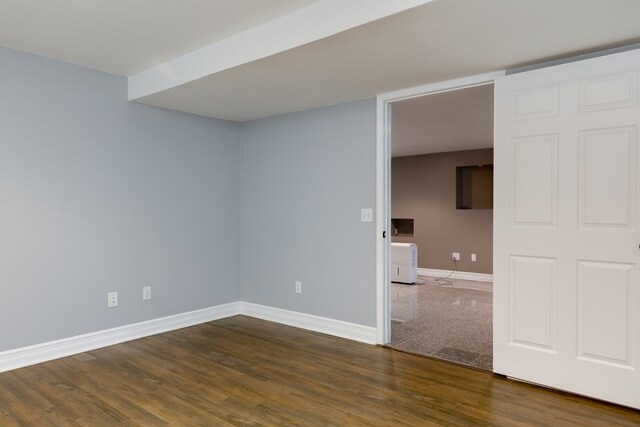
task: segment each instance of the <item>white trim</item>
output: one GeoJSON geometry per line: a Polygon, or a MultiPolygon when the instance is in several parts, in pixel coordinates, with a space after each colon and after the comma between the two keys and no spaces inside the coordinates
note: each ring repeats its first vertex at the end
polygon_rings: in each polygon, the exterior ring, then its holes
{"type": "Polygon", "coordinates": [[[7,371],[56,359],[153,335],[207,322],[241,314],[242,303],[238,302],[231,303],[165,317],[76,336],[2,352],[0,352],[0,372],[7,371]]]}
{"type": "Polygon", "coordinates": [[[445,92],[465,88],[493,83],[496,78],[506,75],[504,71],[498,71],[477,75],[471,76],[419,86],[386,93],[378,95],[378,100],[388,103],[409,99],[440,92],[445,92]]]}
{"type": "Polygon", "coordinates": [[[237,315],[244,315],[309,330],[370,344],[376,344],[376,328],[318,316],[250,303],[238,301],[231,303],[113,328],[11,350],[0,352],[0,372],[3,372],[113,345],[161,333],[196,325],[237,315]]]}
{"type": "Polygon", "coordinates": [[[243,302],[241,311],[243,315],[309,330],[370,344],[376,344],[376,328],[318,316],[251,303],[243,302]]]}
{"type": "Polygon", "coordinates": [[[376,215],[377,221],[376,252],[376,306],[377,344],[386,344],[390,338],[390,318],[388,256],[389,240],[381,238],[383,231],[388,230],[391,203],[390,186],[390,164],[391,160],[390,147],[390,104],[394,102],[424,95],[492,83],[495,79],[504,75],[504,70],[430,84],[377,95],[376,154],[376,215]]]}
{"type": "Polygon", "coordinates": [[[390,183],[390,155],[388,151],[391,145],[386,142],[388,138],[386,133],[388,129],[386,118],[388,114],[388,104],[379,96],[377,100],[377,112],[376,173],[376,304],[376,325],[377,329],[376,344],[385,344],[390,341],[390,328],[385,321],[391,318],[390,309],[390,299],[388,293],[388,287],[384,284],[389,282],[389,248],[390,236],[382,237],[390,228],[390,200],[389,203],[390,183]]]}
{"type": "Polygon", "coordinates": [[[418,275],[424,276],[439,277],[449,277],[451,274],[451,278],[456,279],[463,280],[467,280],[493,283],[493,275],[491,274],[468,272],[457,271],[452,274],[451,270],[428,269],[424,268],[417,268],[418,275]]]}

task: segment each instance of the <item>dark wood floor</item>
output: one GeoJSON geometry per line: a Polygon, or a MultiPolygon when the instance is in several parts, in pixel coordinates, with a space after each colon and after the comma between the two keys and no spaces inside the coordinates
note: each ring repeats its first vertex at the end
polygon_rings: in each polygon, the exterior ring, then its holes
{"type": "Polygon", "coordinates": [[[338,425],[342,426],[379,425],[604,425],[640,425],[640,412],[508,380],[498,376],[420,357],[245,317],[237,316],[0,374],[0,426],[31,425],[139,426],[240,425],[338,425]]]}

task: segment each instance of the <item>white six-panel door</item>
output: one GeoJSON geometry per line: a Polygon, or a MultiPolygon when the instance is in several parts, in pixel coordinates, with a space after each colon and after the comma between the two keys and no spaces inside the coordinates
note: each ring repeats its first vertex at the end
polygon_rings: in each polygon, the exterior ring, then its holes
{"type": "Polygon", "coordinates": [[[632,51],[497,78],[495,86],[494,305],[494,371],[512,377],[633,407],[640,408],[640,256],[638,162],[640,51],[632,51]]]}

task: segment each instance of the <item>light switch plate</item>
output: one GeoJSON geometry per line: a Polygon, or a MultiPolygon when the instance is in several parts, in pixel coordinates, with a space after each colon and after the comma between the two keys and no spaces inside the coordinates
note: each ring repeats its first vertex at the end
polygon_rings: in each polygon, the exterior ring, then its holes
{"type": "Polygon", "coordinates": [[[369,208],[362,208],[361,211],[361,221],[364,222],[373,222],[373,209],[369,208]]]}

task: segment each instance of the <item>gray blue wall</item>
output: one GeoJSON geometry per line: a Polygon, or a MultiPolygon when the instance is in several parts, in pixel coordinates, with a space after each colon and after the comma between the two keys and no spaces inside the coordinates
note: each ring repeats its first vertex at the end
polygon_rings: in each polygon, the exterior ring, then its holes
{"type": "Polygon", "coordinates": [[[375,208],[375,119],[375,100],[363,101],[312,110],[244,123],[242,129],[241,172],[241,216],[242,289],[244,301],[371,326],[375,326],[375,223],[360,223],[360,208],[375,208]],[[294,294],[295,280],[303,281],[303,294],[294,294]]]}
{"type": "Polygon", "coordinates": [[[241,300],[366,325],[375,326],[375,224],[360,222],[360,208],[375,206],[375,101],[368,100],[239,124],[191,115],[127,102],[126,78],[0,47],[0,346],[2,351],[241,300]],[[106,296],[108,291],[119,291],[119,307],[108,310],[106,296]],[[153,299],[142,301],[142,287],[152,286],[153,299]],[[303,294],[294,294],[294,281],[303,281],[303,294]]]}
{"type": "Polygon", "coordinates": [[[189,115],[127,102],[127,79],[0,47],[0,351],[239,300],[239,202],[238,198],[239,124],[189,115]],[[107,309],[106,293],[112,290],[119,291],[120,307],[107,309]],[[142,302],[142,286],[152,285],[153,300],[142,302]]]}

